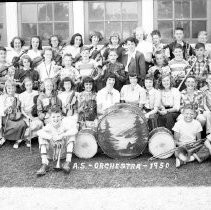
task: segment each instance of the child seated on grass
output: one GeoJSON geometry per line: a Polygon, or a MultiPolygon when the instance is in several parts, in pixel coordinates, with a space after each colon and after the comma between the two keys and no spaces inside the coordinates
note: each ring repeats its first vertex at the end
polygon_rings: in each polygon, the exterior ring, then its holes
{"type": "Polygon", "coordinates": [[[71,162],[72,158],[73,144],[75,140],[75,137],[78,131],[77,124],[74,120],[71,126],[71,124],[66,125],[62,120],[62,112],[60,108],[55,106],[51,110],[50,118],[50,122],[44,127],[40,130],[37,133],[39,137],[39,145],[41,156],[42,161],[42,165],[41,167],[37,172],[37,176],[41,176],[46,174],[46,173],[49,169],[49,159],[52,159],[51,153],[53,148],[54,152],[53,153],[53,160],[55,160],[59,158],[63,159],[65,157],[66,159],[62,166],[62,170],[66,173],[69,173],[71,169],[71,162]]]}
{"type": "MultiPolygon", "coordinates": [[[[175,123],[174,127],[173,127],[175,142],[177,146],[183,146],[183,144],[186,149],[194,148],[189,144],[185,146],[185,144],[192,142],[195,143],[197,139],[198,140],[201,139],[201,135],[202,127],[199,121],[195,120],[194,118],[196,113],[194,108],[193,105],[189,104],[184,107],[183,112],[183,119],[182,119],[175,123]]],[[[209,137],[205,142],[204,144],[207,149],[207,151],[206,152],[204,147],[205,146],[203,146],[194,152],[189,156],[188,156],[186,161],[182,160],[178,151],[175,152],[176,160],[176,167],[179,167],[187,162],[191,162],[195,160],[195,159],[201,162],[206,159],[209,155],[209,153],[207,157],[207,153],[211,152],[211,147],[209,137]]]]}

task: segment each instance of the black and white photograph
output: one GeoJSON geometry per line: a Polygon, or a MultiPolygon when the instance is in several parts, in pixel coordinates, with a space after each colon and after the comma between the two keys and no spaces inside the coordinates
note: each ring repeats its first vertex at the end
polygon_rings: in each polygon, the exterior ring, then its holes
{"type": "Polygon", "coordinates": [[[179,210],[211,210],[211,0],[97,0],[95,1],[32,1],[0,2],[0,210],[6,210],[179,210]]]}

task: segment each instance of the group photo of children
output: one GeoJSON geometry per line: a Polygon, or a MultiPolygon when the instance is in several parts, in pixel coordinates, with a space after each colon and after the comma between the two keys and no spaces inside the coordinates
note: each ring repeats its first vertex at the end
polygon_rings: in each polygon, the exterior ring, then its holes
{"type": "Polygon", "coordinates": [[[184,39],[184,30],[180,27],[175,28],[172,43],[161,43],[162,38],[159,30],[154,30],[148,35],[142,27],[136,27],[132,35],[123,40],[120,39],[120,34],[111,32],[108,42],[104,40],[103,35],[98,31],[90,32],[89,39],[90,43],[85,45],[84,39],[80,33],[74,33],[66,43],[61,39],[60,34],[50,36],[48,46],[42,46],[42,39],[38,36],[30,37],[30,45],[26,46],[24,39],[18,36],[13,38],[10,43],[11,49],[7,50],[4,46],[0,46],[0,134],[0,150],[4,150],[5,142],[9,141],[13,150],[25,146],[30,148],[38,138],[41,164],[34,173],[38,176],[44,176],[49,170],[49,160],[66,159],[60,168],[66,173],[70,173],[72,166],[72,158],[78,132],[87,128],[97,129],[99,121],[106,115],[111,107],[121,103],[125,103],[137,106],[144,116],[149,133],[158,127],[164,127],[169,130],[174,139],[175,147],[190,148],[191,152],[185,160],[180,157],[181,153],[175,152],[176,168],[189,162],[196,161],[200,163],[208,160],[211,154],[211,52],[207,47],[207,31],[199,31],[197,42],[190,45],[184,39]]]}

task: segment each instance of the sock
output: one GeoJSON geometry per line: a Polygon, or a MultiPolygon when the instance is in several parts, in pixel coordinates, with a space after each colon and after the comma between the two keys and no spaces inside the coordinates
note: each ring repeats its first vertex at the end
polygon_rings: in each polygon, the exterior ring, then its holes
{"type": "Polygon", "coordinates": [[[195,160],[195,158],[192,154],[187,162],[191,162],[195,160]]]}
{"type": "Polygon", "coordinates": [[[40,149],[41,155],[42,164],[44,164],[48,165],[49,163],[47,156],[47,150],[45,145],[42,145],[40,149]]]}
{"type": "Polygon", "coordinates": [[[71,141],[67,146],[66,160],[67,162],[71,162],[72,156],[73,144],[71,141]]]}

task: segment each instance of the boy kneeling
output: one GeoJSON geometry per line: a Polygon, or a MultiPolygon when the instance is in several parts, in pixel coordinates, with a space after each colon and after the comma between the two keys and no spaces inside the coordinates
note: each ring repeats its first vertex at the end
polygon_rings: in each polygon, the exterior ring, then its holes
{"type": "Polygon", "coordinates": [[[66,152],[66,160],[62,166],[62,170],[67,173],[69,173],[71,169],[71,163],[73,147],[73,144],[75,140],[75,137],[78,131],[77,125],[74,121],[72,125],[69,125],[71,124],[66,125],[63,123],[62,118],[62,112],[60,108],[58,107],[52,107],[50,117],[50,121],[47,125],[37,132],[39,139],[39,145],[41,156],[42,161],[42,165],[41,167],[37,172],[37,176],[41,176],[46,174],[46,173],[49,169],[49,159],[57,160],[64,157],[64,156],[66,152]],[[52,149],[53,151],[53,159],[52,156],[52,149]]]}
{"type": "Polygon", "coordinates": [[[211,135],[208,135],[203,144],[202,140],[200,145],[195,144],[195,146],[191,146],[190,142],[194,143],[198,141],[198,143],[200,143],[201,137],[201,133],[202,129],[201,125],[198,121],[194,119],[196,113],[195,112],[194,106],[190,104],[186,104],[183,110],[183,114],[184,118],[175,123],[174,127],[173,127],[175,142],[177,146],[184,146],[185,149],[190,149],[193,151],[187,156],[186,160],[182,160],[181,157],[182,154],[178,151],[175,152],[176,160],[176,167],[179,167],[187,162],[191,162],[195,160],[196,160],[200,163],[208,158],[211,154],[211,135]]]}

